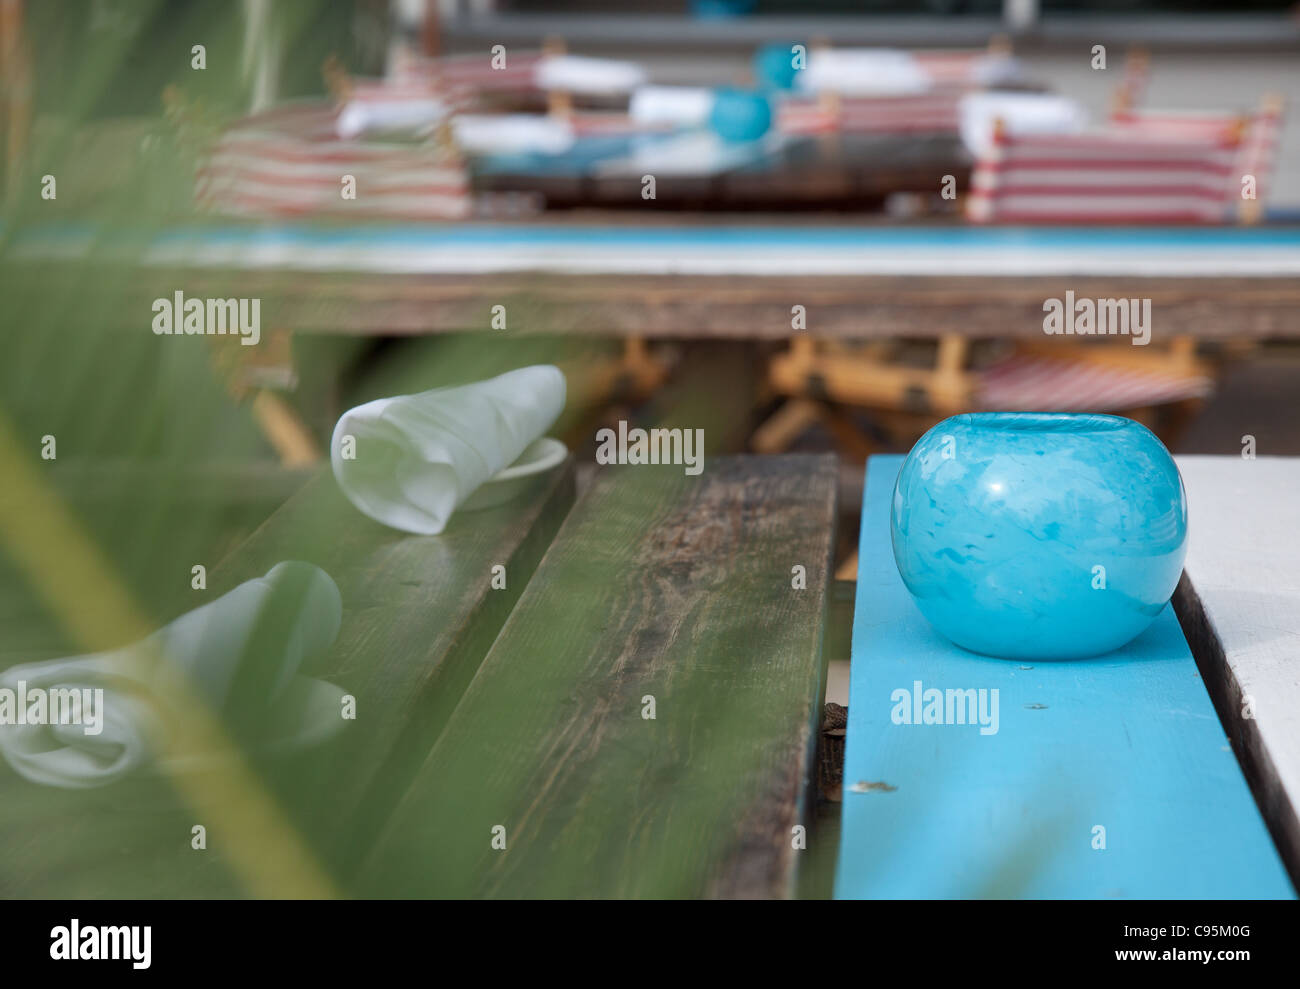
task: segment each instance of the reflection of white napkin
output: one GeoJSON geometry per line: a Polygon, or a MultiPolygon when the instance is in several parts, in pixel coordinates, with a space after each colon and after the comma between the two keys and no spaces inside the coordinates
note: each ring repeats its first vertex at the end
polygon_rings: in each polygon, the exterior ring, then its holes
{"type": "MultiPolygon", "coordinates": [[[[37,783],[68,788],[92,787],[114,782],[154,758],[166,744],[168,719],[185,719],[187,711],[169,709],[178,686],[187,698],[204,703],[214,716],[249,693],[263,711],[284,694],[303,660],[326,651],[333,642],[341,622],[341,597],[331,577],[311,564],[289,561],[278,564],[263,577],[247,581],[216,600],[184,614],[140,642],[114,651],[20,665],[0,672],[0,689],[50,692],[62,689],[102,689],[102,729],[91,735],[84,725],[0,725],[0,750],[16,772],[37,783]],[[257,631],[256,654],[245,655],[257,631]],[[269,656],[260,650],[269,647],[275,650],[269,656]]],[[[291,734],[300,726],[270,725],[280,737],[291,734]]]]}
{"type": "Polygon", "coordinates": [[[848,95],[898,95],[924,92],[932,87],[932,79],[917,60],[909,52],[887,49],[827,49],[810,51],[806,70],[796,73],[796,87],[811,92],[829,90],[848,95]]]}
{"type": "Polygon", "coordinates": [[[515,370],[481,382],[370,402],[345,412],[336,426],[331,443],[332,467],[341,489],[358,509],[375,520],[398,529],[421,534],[440,534],[456,507],[484,482],[519,458],[527,446],[547,431],[565,407],[566,382],[563,373],[553,365],[538,365],[515,370]]]}
{"type": "Polygon", "coordinates": [[[991,150],[994,121],[1000,119],[1004,122],[1006,133],[1015,135],[1068,134],[1081,132],[1087,124],[1087,112],[1077,101],[1063,97],[1045,94],[991,92],[969,94],[960,101],[960,130],[963,141],[970,152],[978,158],[991,150]]]}

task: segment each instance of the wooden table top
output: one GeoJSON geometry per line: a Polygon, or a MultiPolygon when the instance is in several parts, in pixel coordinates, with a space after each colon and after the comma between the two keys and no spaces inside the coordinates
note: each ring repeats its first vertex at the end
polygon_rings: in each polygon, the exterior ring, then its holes
{"type": "Polygon", "coordinates": [[[605,222],[330,227],[304,224],[196,227],[149,235],[98,237],[87,228],[55,227],[25,233],[10,244],[9,259],[33,263],[33,289],[61,277],[59,261],[91,260],[124,266],[122,320],[183,284],[189,294],[264,298],[263,318],[274,325],[310,332],[395,335],[490,329],[493,305],[506,305],[512,329],[528,332],[694,337],[785,338],[791,335],[792,306],[805,306],[808,332],[827,337],[930,336],[949,331],[976,336],[1036,336],[1042,333],[1043,301],[1073,291],[1078,298],[1151,298],[1155,320],[1184,334],[1209,338],[1300,336],[1300,227],[1052,228],[851,225],[840,222],[720,222],[684,215],[641,221],[605,214],[605,222]]]}

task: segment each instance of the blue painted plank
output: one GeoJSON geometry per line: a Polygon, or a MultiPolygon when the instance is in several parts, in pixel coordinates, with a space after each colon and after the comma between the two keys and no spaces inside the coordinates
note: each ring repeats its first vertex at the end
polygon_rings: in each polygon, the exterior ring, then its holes
{"type": "Polygon", "coordinates": [[[96,251],[163,266],[452,275],[529,271],[565,274],[654,275],[1001,277],[1011,276],[1234,277],[1252,279],[1300,276],[1300,229],[1085,230],[952,228],[937,229],[709,226],[565,225],[474,224],[387,226],[285,224],[177,228],[159,233],[116,231],[110,236],[83,226],[54,226],[15,231],[7,250],[33,260],[79,258],[96,251]]]}
{"type": "MultiPolygon", "coordinates": [[[[807,248],[909,250],[960,247],[976,251],[1010,249],[1029,250],[1064,248],[1126,250],[1170,249],[1180,252],[1210,252],[1241,248],[1300,249],[1300,225],[1232,227],[945,227],[831,226],[820,224],[757,225],[719,223],[670,227],[632,222],[602,225],[545,222],[541,223],[405,224],[358,223],[339,226],[306,223],[220,224],[181,227],[165,233],[139,231],[156,247],[185,247],[197,242],[212,243],[362,246],[372,244],[414,247],[525,246],[692,247],[715,249],[783,247],[788,252],[807,248]]],[[[35,245],[104,238],[115,244],[133,242],[130,231],[117,229],[110,235],[85,224],[49,224],[21,232],[22,243],[35,245]]]]}
{"type": "MultiPolygon", "coordinates": [[[[1021,662],[990,659],[957,648],[934,631],[915,607],[898,574],[889,541],[889,506],[901,456],[876,456],[868,463],[853,636],[841,846],[835,885],[838,898],[1291,898],[1295,895],[1207,695],[1172,609],[1167,608],[1149,630],[1126,648],[1102,658],[1064,662],[1021,662]],[[925,688],[997,691],[996,733],[968,724],[894,724],[894,690],[913,692],[917,681],[925,688]],[[1097,827],[1104,828],[1105,848],[1096,848],[1097,827]]],[[[988,692],[985,713],[992,715],[994,694],[988,692]]]]}

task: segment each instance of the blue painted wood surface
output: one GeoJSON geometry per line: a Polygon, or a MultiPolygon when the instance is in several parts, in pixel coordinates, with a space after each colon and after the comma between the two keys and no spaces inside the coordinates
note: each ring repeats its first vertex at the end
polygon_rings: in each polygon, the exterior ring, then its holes
{"type": "Polygon", "coordinates": [[[1102,658],[1057,662],[1004,661],[971,654],[945,641],[918,612],[898,574],[889,541],[889,506],[901,456],[876,456],[868,464],[853,637],[841,846],[835,883],[838,898],[1291,898],[1295,894],[1231,750],[1170,607],[1130,646],[1102,658]],[[895,689],[912,693],[917,680],[923,688],[998,690],[997,733],[969,724],[895,724],[895,689]],[[1105,848],[1096,848],[1098,827],[1104,828],[1105,848]]]}
{"type": "Polygon", "coordinates": [[[81,224],[51,224],[7,232],[0,223],[0,248],[31,259],[69,259],[100,252],[134,257],[146,264],[300,270],[378,271],[441,274],[529,271],[626,274],[869,275],[988,276],[1066,275],[1259,278],[1300,276],[1300,227],[1069,228],[828,226],[823,224],[751,225],[745,223],[669,226],[632,223],[593,225],[556,223],[328,224],[288,223],[239,225],[225,222],[158,231],[118,229],[111,233],[81,224]]]}

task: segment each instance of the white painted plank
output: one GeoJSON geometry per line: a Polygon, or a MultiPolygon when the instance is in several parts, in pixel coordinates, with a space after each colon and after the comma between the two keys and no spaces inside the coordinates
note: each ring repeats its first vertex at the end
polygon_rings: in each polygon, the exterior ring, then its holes
{"type": "Polygon", "coordinates": [[[1189,509],[1189,547],[1184,579],[1175,601],[1186,633],[1228,733],[1233,740],[1280,851],[1293,876],[1300,873],[1300,825],[1296,824],[1300,797],[1300,458],[1183,456],[1177,459],[1186,487],[1189,509]]]}

